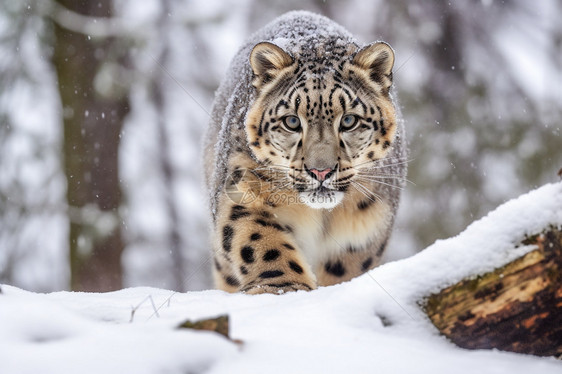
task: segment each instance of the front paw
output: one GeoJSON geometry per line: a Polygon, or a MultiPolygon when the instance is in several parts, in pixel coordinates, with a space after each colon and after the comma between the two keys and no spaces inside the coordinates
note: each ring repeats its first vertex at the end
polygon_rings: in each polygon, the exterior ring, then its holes
{"type": "Polygon", "coordinates": [[[279,294],[277,295],[283,294],[287,292],[293,292],[301,290],[305,291],[309,291],[315,289],[305,284],[295,283],[293,284],[271,285],[259,285],[253,286],[243,291],[243,293],[253,295],[268,293],[271,294],[279,294]]]}

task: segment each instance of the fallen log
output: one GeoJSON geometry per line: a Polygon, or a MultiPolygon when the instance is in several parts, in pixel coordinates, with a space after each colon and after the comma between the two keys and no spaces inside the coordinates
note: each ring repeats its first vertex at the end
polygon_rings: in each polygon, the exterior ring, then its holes
{"type": "Polygon", "coordinates": [[[430,296],[423,304],[425,311],[438,330],[458,346],[470,349],[495,349],[544,356],[562,356],[562,232],[560,228],[552,227],[541,233],[523,240],[520,245],[531,245],[537,247],[525,255],[491,272],[465,279],[430,296]]]}

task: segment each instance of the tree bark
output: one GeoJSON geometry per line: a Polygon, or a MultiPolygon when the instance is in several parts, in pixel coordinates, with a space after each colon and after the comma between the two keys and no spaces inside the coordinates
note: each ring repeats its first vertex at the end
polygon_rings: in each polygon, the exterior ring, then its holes
{"type": "Polygon", "coordinates": [[[464,280],[429,297],[425,305],[426,313],[439,331],[460,347],[472,349],[496,349],[542,356],[560,356],[562,351],[562,232],[559,228],[549,228],[542,233],[529,238],[522,242],[523,245],[535,245],[536,249],[492,272],[464,280]]]}
{"type": "MultiPolygon", "coordinates": [[[[64,119],[64,161],[67,180],[67,198],[70,220],[69,236],[71,279],[71,289],[83,291],[107,291],[122,288],[121,256],[123,249],[119,209],[121,202],[121,192],[119,180],[118,149],[123,121],[129,107],[127,95],[117,90],[110,90],[104,94],[95,89],[96,78],[104,64],[121,53],[114,39],[95,40],[84,34],[66,29],[54,23],[55,43],[53,61],[56,69],[64,119]]],[[[58,0],[61,5],[72,11],[86,16],[111,17],[111,0],[82,1],[58,0]]]]}
{"type": "Polygon", "coordinates": [[[178,328],[183,329],[190,329],[208,331],[213,331],[218,333],[229,339],[230,339],[229,330],[229,315],[222,315],[218,317],[200,320],[194,322],[189,320],[185,321],[178,326],[178,328]]]}

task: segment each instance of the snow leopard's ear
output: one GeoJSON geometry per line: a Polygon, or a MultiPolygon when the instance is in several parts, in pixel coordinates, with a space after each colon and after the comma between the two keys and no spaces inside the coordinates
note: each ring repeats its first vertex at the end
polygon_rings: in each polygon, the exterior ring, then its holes
{"type": "Polygon", "coordinates": [[[382,86],[383,90],[387,92],[392,84],[392,70],[395,58],[393,50],[386,42],[377,42],[366,46],[359,51],[353,59],[353,64],[363,69],[367,70],[370,78],[378,84],[382,86]]]}
{"type": "Polygon", "coordinates": [[[269,42],[263,42],[255,45],[250,55],[250,64],[254,73],[255,77],[252,84],[258,89],[272,80],[283,69],[293,64],[294,60],[289,54],[279,47],[269,42]]]}

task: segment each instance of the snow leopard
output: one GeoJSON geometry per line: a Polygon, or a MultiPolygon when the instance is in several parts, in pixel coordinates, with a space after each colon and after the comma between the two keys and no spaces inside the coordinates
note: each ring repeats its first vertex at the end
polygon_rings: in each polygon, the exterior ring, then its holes
{"type": "Polygon", "coordinates": [[[204,169],[212,221],[211,236],[214,280],[217,288],[230,292],[282,294],[289,291],[310,290],[347,281],[368,271],[379,264],[390,237],[406,175],[406,147],[403,122],[393,84],[394,50],[387,43],[380,41],[361,46],[345,28],[326,17],[305,11],[293,11],[279,17],[251,36],[234,57],[217,91],[204,141],[204,169]]]}

